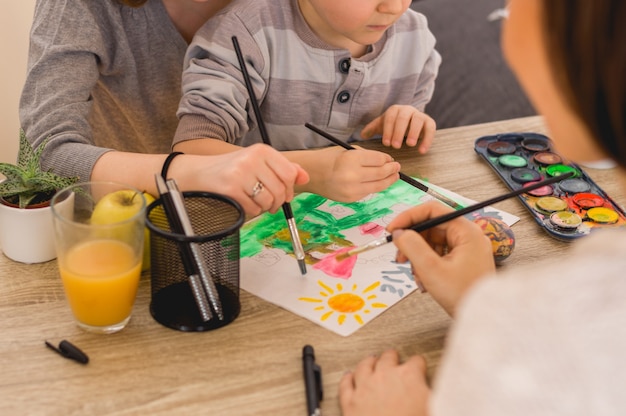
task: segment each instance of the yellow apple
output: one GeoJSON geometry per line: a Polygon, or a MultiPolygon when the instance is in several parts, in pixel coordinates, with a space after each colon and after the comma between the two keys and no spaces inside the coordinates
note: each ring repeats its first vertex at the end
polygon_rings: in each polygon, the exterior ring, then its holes
{"type": "Polygon", "coordinates": [[[141,197],[136,191],[130,190],[119,190],[108,194],[102,197],[95,206],[91,216],[91,223],[96,224],[109,224],[124,221],[134,216],[141,209],[143,202],[141,197]]]}
{"type": "MultiPolygon", "coordinates": [[[[144,247],[142,267],[142,271],[148,270],[150,267],[150,231],[148,227],[145,227],[144,236],[144,247]]],[[[155,200],[155,197],[145,191],[143,194],[146,201],[146,207],[155,200]]]]}
{"type": "MultiPolygon", "coordinates": [[[[91,218],[91,223],[104,225],[124,221],[134,216],[142,208],[142,199],[134,190],[119,190],[106,195],[99,200],[94,208],[91,218]]],[[[149,229],[146,227],[144,231],[144,248],[142,264],[142,270],[147,270],[150,265],[150,242],[149,229]]],[[[143,196],[146,202],[146,206],[156,199],[148,192],[143,192],[143,196]]]]}

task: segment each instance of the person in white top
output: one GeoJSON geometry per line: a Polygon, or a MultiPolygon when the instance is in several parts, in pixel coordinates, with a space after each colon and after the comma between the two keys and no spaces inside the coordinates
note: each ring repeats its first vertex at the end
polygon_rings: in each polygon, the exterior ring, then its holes
{"type": "MultiPolygon", "coordinates": [[[[626,353],[626,230],[600,231],[576,243],[567,257],[496,275],[488,240],[472,222],[461,218],[421,234],[401,229],[448,211],[442,204],[432,203],[415,207],[398,216],[387,228],[393,233],[399,261],[410,260],[416,277],[447,312],[455,318],[442,359],[431,386],[426,379],[425,360],[418,355],[402,361],[394,349],[366,358],[342,378],[339,388],[340,404],[344,415],[425,415],[436,416],[463,415],[623,415],[626,411],[626,353]]],[[[622,0],[511,0],[502,38],[504,55],[536,109],[544,116],[557,151],[570,160],[582,163],[610,159],[616,162],[615,177],[626,185],[626,5],[622,0]]]]}

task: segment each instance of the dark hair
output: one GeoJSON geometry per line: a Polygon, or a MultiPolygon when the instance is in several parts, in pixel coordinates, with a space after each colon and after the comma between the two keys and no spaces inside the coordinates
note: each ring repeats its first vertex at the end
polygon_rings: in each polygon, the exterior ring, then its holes
{"type": "Polygon", "coordinates": [[[559,83],[558,87],[564,92],[573,109],[583,121],[600,146],[622,166],[626,168],[626,0],[544,0],[542,4],[544,16],[544,28],[548,54],[551,58],[555,77],[559,83]]]}
{"type": "Polygon", "coordinates": [[[148,0],[116,0],[120,3],[127,6],[134,7],[139,7],[144,5],[148,0]]]}

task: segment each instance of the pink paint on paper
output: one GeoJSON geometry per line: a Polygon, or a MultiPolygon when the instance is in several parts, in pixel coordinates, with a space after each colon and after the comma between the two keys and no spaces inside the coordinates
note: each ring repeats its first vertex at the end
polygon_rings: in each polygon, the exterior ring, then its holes
{"type": "Polygon", "coordinates": [[[353,269],[357,260],[357,256],[351,256],[341,261],[337,261],[337,256],[350,250],[355,247],[345,247],[327,255],[314,265],[313,268],[321,271],[330,276],[347,280],[351,277],[353,269]]]}
{"type": "Polygon", "coordinates": [[[361,225],[358,227],[361,234],[366,235],[371,235],[376,237],[381,236],[384,232],[384,227],[376,223],[372,222],[368,222],[368,223],[361,225]]]}

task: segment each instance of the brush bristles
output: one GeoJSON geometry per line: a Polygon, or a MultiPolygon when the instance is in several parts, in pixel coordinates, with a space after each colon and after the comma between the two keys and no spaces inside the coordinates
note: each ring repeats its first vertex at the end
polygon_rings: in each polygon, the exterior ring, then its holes
{"type": "Polygon", "coordinates": [[[336,259],[339,263],[340,262],[345,260],[351,256],[349,253],[342,253],[338,255],[337,254],[336,259]]]}
{"type": "Polygon", "coordinates": [[[300,269],[302,275],[304,275],[308,272],[307,271],[305,260],[303,260],[299,259],[298,262],[300,269]]]}

